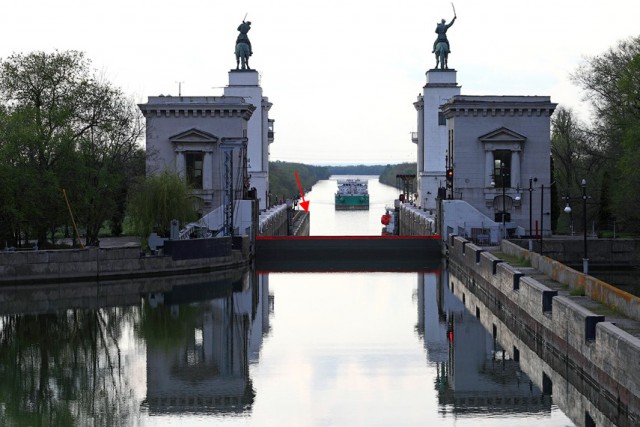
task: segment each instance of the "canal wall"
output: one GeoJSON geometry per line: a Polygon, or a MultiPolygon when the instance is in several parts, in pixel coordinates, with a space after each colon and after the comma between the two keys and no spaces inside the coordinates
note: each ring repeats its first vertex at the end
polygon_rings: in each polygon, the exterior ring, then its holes
{"type": "Polygon", "coordinates": [[[286,204],[281,204],[272,207],[260,213],[259,218],[258,235],[265,236],[284,236],[288,235],[288,221],[287,217],[288,213],[286,204]]]}
{"type": "Polygon", "coordinates": [[[403,236],[430,236],[435,234],[435,218],[432,211],[426,210],[409,203],[401,203],[399,211],[399,234],[403,236]]]}
{"type": "MultiPolygon", "coordinates": [[[[591,265],[600,265],[613,267],[620,266],[640,266],[640,240],[630,239],[602,239],[604,238],[592,239],[587,240],[588,257],[591,265]]],[[[563,238],[555,237],[543,240],[543,254],[555,260],[565,264],[581,264],[584,256],[584,242],[582,238],[563,238]]],[[[514,244],[524,249],[528,250],[529,246],[529,239],[510,239],[514,244]]],[[[534,252],[540,253],[540,240],[532,240],[532,248],[534,252]]]]}
{"type": "Polygon", "coordinates": [[[292,208],[288,208],[286,204],[282,204],[270,208],[260,213],[259,217],[258,236],[285,236],[289,235],[296,236],[308,236],[310,231],[310,215],[309,211],[295,210],[292,208]]]}
{"type": "MultiPolygon", "coordinates": [[[[527,337],[516,329],[514,331],[489,309],[467,286],[463,275],[458,275],[450,271],[447,285],[451,291],[464,305],[466,310],[478,319],[486,331],[492,331],[494,342],[508,354],[501,360],[512,360],[518,363],[518,367],[533,383],[537,389],[542,390],[543,398],[551,395],[553,403],[577,425],[589,425],[584,421],[591,418],[597,426],[605,426],[611,424],[600,409],[589,400],[582,391],[576,387],[541,358],[520,336],[527,337]]],[[[493,363],[501,363],[496,356],[493,363]]],[[[459,339],[458,334],[454,333],[454,340],[459,339]]],[[[615,408],[610,408],[608,412],[613,412],[615,408]]],[[[507,396],[504,400],[511,398],[507,396]]]]}
{"type": "Polygon", "coordinates": [[[235,237],[238,250],[232,250],[232,241],[230,237],[211,239],[193,239],[174,242],[156,255],[143,254],[139,246],[105,248],[89,247],[83,249],[23,251],[17,252],[0,252],[0,285],[67,282],[93,280],[147,277],[211,271],[243,267],[251,261],[249,237],[235,237]],[[190,242],[198,247],[198,253],[188,254],[181,246],[190,242]],[[210,241],[203,243],[198,241],[210,241]]]}
{"type": "Polygon", "coordinates": [[[558,295],[558,291],[549,288],[534,278],[527,276],[501,259],[466,240],[452,235],[449,240],[449,252],[450,270],[461,273],[466,279],[465,285],[477,295],[490,310],[506,324],[515,329],[521,338],[556,370],[565,376],[573,384],[588,384],[593,392],[588,397],[593,401],[613,402],[613,410],[605,415],[619,426],[640,425],[640,368],[637,363],[640,352],[640,339],[624,331],[611,322],[605,321],[605,317],[594,313],[580,305],[574,298],[558,295]]]}
{"type": "MultiPolygon", "coordinates": [[[[640,321],[640,298],[619,289],[601,280],[573,269],[556,260],[525,249],[516,244],[503,240],[501,244],[501,251],[506,254],[530,262],[531,266],[554,280],[567,285],[570,289],[583,290],[586,296],[609,307],[613,307],[629,318],[640,321]]],[[[629,249],[635,246],[631,244],[619,247],[629,249]]],[[[610,242],[602,246],[607,247],[610,242]]],[[[626,249],[624,253],[630,253],[626,249]]]]}
{"type": "Polygon", "coordinates": [[[130,279],[77,281],[41,284],[34,286],[3,284],[0,288],[0,315],[37,314],[54,313],[71,309],[94,310],[104,307],[133,306],[139,305],[141,296],[162,297],[166,304],[170,298],[162,294],[179,292],[192,292],[202,299],[215,298],[218,293],[237,288],[242,285],[242,276],[249,271],[247,267],[243,269],[226,269],[210,272],[162,276],[142,277],[135,280],[130,279]]]}

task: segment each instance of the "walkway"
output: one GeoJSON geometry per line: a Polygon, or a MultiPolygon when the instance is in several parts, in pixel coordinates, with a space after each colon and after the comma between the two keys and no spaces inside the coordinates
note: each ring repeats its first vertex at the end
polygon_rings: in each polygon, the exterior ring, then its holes
{"type": "MultiPolygon", "coordinates": [[[[525,275],[531,277],[549,288],[558,292],[558,296],[563,296],[569,298],[574,302],[589,310],[595,314],[605,316],[606,321],[613,323],[621,329],[635,337],[640,339],[640,321],[634,320],[626,316],[614,308],[593,300],[578,290],[572,290],[568,284],[559,282],[540,271],[530,266],[530,262],[502,253],[499,248],[484,248],[495,256],[503,260],[525,275]]],[[[631,296],[633,299],[638,297],[631,296]]]]}

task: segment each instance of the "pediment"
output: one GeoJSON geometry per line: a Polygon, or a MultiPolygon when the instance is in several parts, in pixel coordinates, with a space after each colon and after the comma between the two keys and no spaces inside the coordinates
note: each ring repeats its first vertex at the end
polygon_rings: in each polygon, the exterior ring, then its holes
{"type": "Polygon", "coordinates": [[[486,134],[479,137],[479,140],[484,143],[511,143],[515,142],[520,143],[524,143],[528,139],[524,136],[516,132],[504,127],[501,127],[486,134]]]}
{"type": "Polygon", "coordinates": [[[194,128],[185,131],[168,138],[173,143],[216,143],[220,140],[218,137],[210,133],[194,128]]]}

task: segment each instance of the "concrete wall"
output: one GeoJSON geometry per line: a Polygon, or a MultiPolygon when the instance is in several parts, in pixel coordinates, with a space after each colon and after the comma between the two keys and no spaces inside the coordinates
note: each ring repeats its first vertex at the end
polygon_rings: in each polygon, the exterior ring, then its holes
{"type": "Polygon", "coordinates": [[[415,206],[408,203],[400,204],[399,218],[400,229],[399,233],[403,236],[430,236],[435,234],[435,221],[434,210],[426,210],[415,206]]]}
{"type": "MultiPolygon", "coordinates": [[[[605,320],[603,316],[591,312],[578,304],[570,297],[558,296],[556,292],[531,277],[526,277],[519,271],[488,252],[460,237],[452,236],[449,240],[450,270],[462,273],[467,279],[467,284],[497,316],[507,324],[526,333],[529,344],[539,354],[547,354],[557,372],[565,372],[572,382],[587,381],[600,387],[599,396],[612,401],[619,400],[619,414],[626,416],[626,422],[619,425],[637,425],[640,420],[640,397],[637,393],[640,388],[640,367],[637,362],[640,351],[640,340],[605,320]]],[[[543,266],[547,261],[537,263],[543,266]]]]}
{"type": "Polygon", "coordinates": [[[285,203],[280,205],[274,206],[260,213],[259,218],[258,235],[263,236],[285,236],[288,234],[287,211],[287,207],[285,203]]]}
{"type": "Polygon", "coordinates": [[[542,272],[554,280],[567,285],[571,289],[583,288],[586,296],[610,307],[614,307],[626,316],[636,320],[640,321],[640,298],[634,296],[592,276],[586,275],[548,257],[526,250],[515,244],[508,241],[503,241],[501,245],[501,250],[506,254],[530,261],[532,267],[542,272]]]}
{"type": "MultiPolygon", "coordinates": [[[[627,266],[640,265],[640,240],[626,239],[591,239],[589,238],[587,242],[588,256],[591,264],[601,264],[609,266],[627,266]]],[[[543,240],[544,254],[549,257],[563,263],[581,263],[584,255],[584,242],[582,238],[567,238],[563,239],[555,237],[552,239],[543,240]]],[[[512,239],[511,241],[521,248],[528,249],[529,239],[524,239],[516,240],[512,239]]],[[[540,253],[540,244],[539,240],[533,240],[533,251],[540,253]]]]}
{"type": "Polygon", "coordinates": [[[214,257],[202,257],[198,259],[174,259],[170,256],[149,256],[142,254],[139,247],[112,248],[102,248],[91,247],[84,249],[60,250],[23,252],[0,252],[0,284],[41,283],[69,282],[73,281],[143,277],[204,271],[210,271],[245,266],[249,261],[249,254],[234,251],[230,256],[214,257]]]}
{"type": "MultiPolygon", "coordinates": [[[[585,415],[588,413],[598,426],[605,426],[610,424],[603,412],[607,412],[596,407],[586,396],[582,387],[578,388],[571,383],[537,354],[525,341],[527,335],[515,328],[513,322],[507,324],[497,316],[467,287],[464,274],[459,276],[450,271],[448,286],[469,313],[476,314],[478,319],[486,331],[493,331],[493,338],[509,355],[508,359],[512,359],[518,362],[518,367],[534,384],[537,389],[542,390],[545,397],[550,393],[553,397],[553,404],[558,406],[576,425],[584,425],[585,415]]],[[[609,408],[613,407],[615,409],[617,402],[609,402],[609,408]]],[[[460,334],[456,334],[457,339],[460,334]]]]}

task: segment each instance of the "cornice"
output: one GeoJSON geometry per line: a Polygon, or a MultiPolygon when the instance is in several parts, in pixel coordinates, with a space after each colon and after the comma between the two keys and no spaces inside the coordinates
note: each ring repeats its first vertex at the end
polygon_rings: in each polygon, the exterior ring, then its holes
{"type": "Polygon", "coordinates": [[[453,96],[442,108],[446,118],[465,116],[468,117],[493,117],[497,116],[526,117],[549,117],[554,111],[557,104],[550,102],[549,97],[533,96],[535,97],[519,96],[488,96],[484,97],[476,96],[453,96]]]}
{"type": "Polygon", "coordinates": [[[244,102],[243,98],[235,97],[161,97],[150,97],[148,103],[144,104],[137,104],[145,117],[241,117],[246,119],[250,118],[256,107],[251,104],[244,102]]]}

